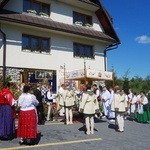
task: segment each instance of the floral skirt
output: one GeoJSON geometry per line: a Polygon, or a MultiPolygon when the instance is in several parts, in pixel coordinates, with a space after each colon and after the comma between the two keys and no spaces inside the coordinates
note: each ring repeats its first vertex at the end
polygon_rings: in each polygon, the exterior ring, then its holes
{"type": "Polygon", "coordinates": [[[19,116],[18,125],[17,137],[20,137],[26,139],[36,138],[37,136],[37,118],[36,111],[34,110],[24,111],[20,110],[19,116]]]}

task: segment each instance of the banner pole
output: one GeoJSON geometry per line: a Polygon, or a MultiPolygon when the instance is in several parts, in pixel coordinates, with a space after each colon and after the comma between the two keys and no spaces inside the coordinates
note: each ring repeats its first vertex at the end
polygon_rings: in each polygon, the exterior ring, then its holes
{"type": "Polygon", "coordinates": [[[113,84],[113,89],[115,85],[114,76],[114,68],[112,64],[112,72],[113,84]]]}
{"type": "Polygon", "coordinates": [[[84,83],[86,86],[86,62],[84,58],[84,83]]]}
{"type": "Polygon", "coordinates": [[[66,82],[66,72],[65,63],[64,66],[64,85],[66,82]]]}

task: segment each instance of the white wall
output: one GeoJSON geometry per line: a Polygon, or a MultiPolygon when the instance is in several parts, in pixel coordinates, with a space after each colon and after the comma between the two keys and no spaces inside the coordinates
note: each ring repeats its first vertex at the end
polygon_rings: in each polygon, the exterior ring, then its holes
{"type": "Polygon", "coordinates": [[[4,8],[4,9],[17,12],[22,13],[23,7],[23,0],[10,0],[4,8]]]}
{"type": "MultiPolygon", "coordinates": [[[[105,48],[105,45],[101,45],[102,43],[89,40],[82,39],[78,37],[78,38],[67,36],[55,34],[49,31],[42,31],[24,28],[17,27],[12,25],[8,25],[4,24],[6,25],[1,25],[2,31],[6,34],[7,42],[7,47],[6,45],[7,53],[7,57],[6,64],[7,66],[32,68],[51,69],[49,68],[56,70],[60,67],[59,66],[64,64],[65,63],[68,69],[78,69],[82,67],[81,64],[85,61],[81,58],[73,58],[73,42],[77,42],[81,43],[81,40],[83,44],[92,43],[89,45],[94,45],[94,49],[96,53],[100,53],[100,55],[103,55],[103,52],[105,48]],[[45,35],[51,39],[50,44],[51,42],[51,53],[49,54],[44,54],[29,52],[25,52],[21,50],[22,42],[22,33],[30,34],[32,35],[41,36],[45,35]],[[69,63],[72,62],[74,63],[69,63]]],[[[95,56],[95,59],[93,60],[88,59],[87,61],[87,65],[94,69],[99,69],[103,70],[104,68],[104,61],[103,56],[95,56]]],[[[3,47],[1,47],[1,53],[3,47]]]]}
{"type": "MultiPolygon", "coordinates": [[[[105,49],[106,45],[102,44],[100,41],[98,42],[95,40],[86,39],[83,37],[76,36],[74,37],[63,34],[59,34],[53,31],[48,30],[44,30],[33,28],[29,28],[12,25],[1,23],[1,27],[2,31],[6,34],[7,41],[6,52],[6,66],[12,67],[29,68],[39,69],[54,70],[59,70],[60,66],[66,65],[66,70],[72,70],[83,69],[84,62],[84,58],[73,58],[73,42],[76,42],[84,44],[89,44],[94,46],[94,50],[96,54],[94,60],[90,59],[86,59],[86,64],[87,68],[99,70],[104,70],[104,55],[103,53],[105,49]],[[51,48],[51,54],[44,54],[28,52],[21,51],[22,45],[22,33],[29,34],[42,37],[45,36],[50,38],[51,48]]],[[[51,14],[50,18],[55,21],[62,22],[69,24],[73,23],[72,13],[75,11],[85,14],[93,16],[93,26],[95,30],[103,31],[100,27],[99,22],[94,12],[91,12],[71,6],[62,4],[57,1],[51,0],[44,0],[44,2],[51,2],[51,14]]],[[[23,5],[22,4],[22,0],[11,0],[4,8],[13,11],[22,12],[23,5]]],[[[0,35],[0,66],[2,66],[3,47],[1,37],[0,35]]]]}
{"type": "Polygon", "coordinates": [[[1,33],[0,34],[0,66],[4,65],[3,64],[3,37],[1,33]]]}
{"type": "MultiPolygon", "coordinates": [[[[85,44],[89,44],[94,46],[94,50],[97,55],[96,55],[94,60],[88,59],[86,60],[86,64],[87,68],[89,68],[99,70],[104,70],[104,61],[103,52],[105,49],[105,45],[102,45],[102,43],[93,41],[91,40],[86,40],[82,38],[77,37],[79,38],[64,35],[60,34],[55,34],[49,31],[41,31],[37,30],[18,27],[16,26],[3,24],[1,27],[2,31],[6,34],[7,43],[6,50],[6,66],[10,67],[29,68],[40,69],[53,70],[57,70],[57,74],[59,71],[61,65],[62,67],[65,63],[66,69],[67,70],[74,70],[83,69],[84,67],[84,59],[82,58],[73,58],[73,42],[77,42],[85,44]],[[51,54],[45,54],[29,52],[25,52],[21,50],[22,44],[22,33],[30,34],[34,35],[41,36],[45,35],[51,39],[51,54]]],[[[2,57],[3,46],[1,46],[0,49],[0,56],[2,57]]],[[[57,86],[58,84],[58,80],[59,76],[57,76],[57,86]]],[[[0,61],[0,66],[2,66],[2,61],[0,61]]]]}
{"type": "MultiPolygon", "coordinates": [[[[103,29],[101,28],[100,23],[96,15],[95,16],[95,12],[89,11],[79,8],[64,4],[64,3],[59,2],[55,0],[39,0],[39,1],[50,4],[50,9],[51,13],[50,14],[50,18],[55,21],[62,22],[67,24],[71,24],[72,26],[73,22],[73,11],[74,11],[88,15],[92,16],[93,18],[93,27],[94,29],[102,32],[103,29]]],[[[23,9],[23,0],[10,0],[4,8],[5,9],[13,11],[22,13],[23,9]]]]}
{"type": "Polygon", "coordinates": [[[79,8],[64,4],[65,3],[61,3],[57,1],[51,1],[51,14],[50,18],[55,21],[61,22],[69,24],[73,24],[73,11],[74,11],[84,14],[92,16],[93,20],[93,27],[95,30],[102,31],[102,30],[99,24],[100,24],[100,23],[97,17],[96,16],[95,12],[89,11],[79,8]]]}

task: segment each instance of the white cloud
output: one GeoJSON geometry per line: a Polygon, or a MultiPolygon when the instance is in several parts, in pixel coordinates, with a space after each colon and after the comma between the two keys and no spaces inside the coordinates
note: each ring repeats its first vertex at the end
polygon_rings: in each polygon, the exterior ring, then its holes
{"type": "Polygon", "coordinates": [[[149,44],[150,42],[150,37],[149,37],[146,35],[141,35],[143,36],[136,37],[135,40],[136,41],[141,44],[149,44]]]}

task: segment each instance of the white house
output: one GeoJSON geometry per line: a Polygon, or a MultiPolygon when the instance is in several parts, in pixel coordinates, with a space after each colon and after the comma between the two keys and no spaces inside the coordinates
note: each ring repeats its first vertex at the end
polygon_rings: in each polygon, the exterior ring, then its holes
{"type": "Polygon", "coordinates": [[[111,18],[106,10],[98,0],[18,0],[0,0],[0,59],[1,75],[12,75],[12,81],[31,82],[39,82],[45,75],[53,85],[54,90],[55,92],[59,83],[60,74],[59,76],[60,68],[65,65],[66,70],[75,70],[82,69],[85,61],[88,68],[98,70],[107,71],[107,60],[106,53],[108,50],[117,48],[120,41],[112,25],[111,18]]]}

